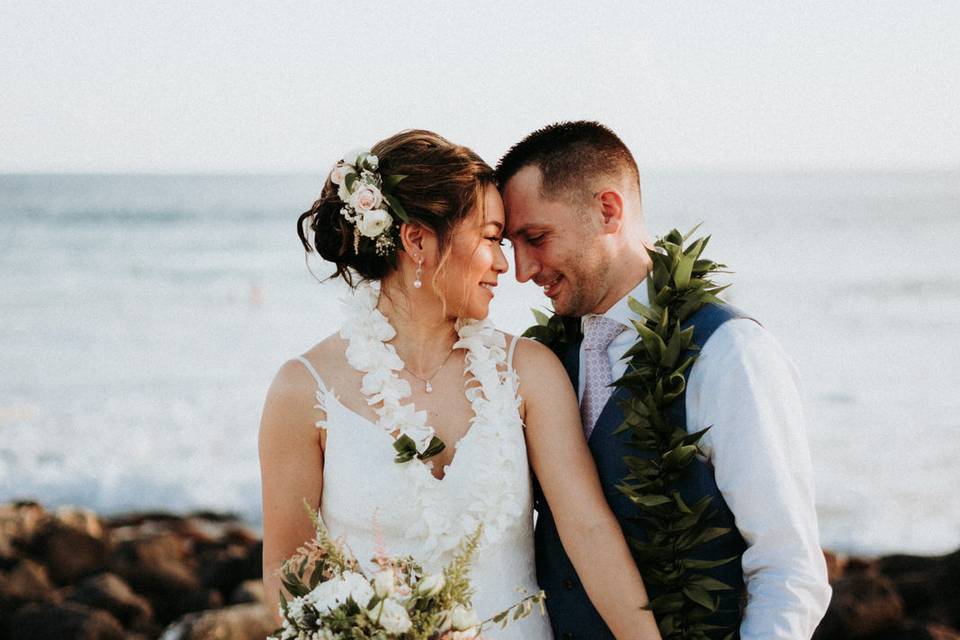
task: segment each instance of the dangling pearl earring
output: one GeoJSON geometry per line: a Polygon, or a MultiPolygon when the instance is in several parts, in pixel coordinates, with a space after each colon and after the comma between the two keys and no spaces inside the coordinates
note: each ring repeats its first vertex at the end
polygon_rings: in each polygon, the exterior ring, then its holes
{"type": "Polygon", "coordinates": [[[422,282],[421,280],[423,259],[421,255],[418,259],[418,265],[415,274],[415,279],[412,286],[416,289],[422,288],[422,282]]]}

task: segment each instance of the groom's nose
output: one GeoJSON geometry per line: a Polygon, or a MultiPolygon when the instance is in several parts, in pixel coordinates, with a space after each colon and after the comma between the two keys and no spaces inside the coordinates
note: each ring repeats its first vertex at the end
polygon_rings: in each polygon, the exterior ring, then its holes
{"type": "Polygon", "coordinates": [[[539,270],[539,266],[532,255],[530,250],[522,245],[523,244],[518,242],[514,244],[514,254],[516,266],[516,279],[522,283],[531,279],[539,270]]]}

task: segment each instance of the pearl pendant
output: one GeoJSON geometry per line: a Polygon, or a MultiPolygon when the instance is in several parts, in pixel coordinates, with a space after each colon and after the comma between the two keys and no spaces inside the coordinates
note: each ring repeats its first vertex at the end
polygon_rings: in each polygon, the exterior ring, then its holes
{"type": "Polygon", "coordinates": [[[428,380],[425,384],[425,392],[428,393],[432,393],[432,386],[428,380]]]}

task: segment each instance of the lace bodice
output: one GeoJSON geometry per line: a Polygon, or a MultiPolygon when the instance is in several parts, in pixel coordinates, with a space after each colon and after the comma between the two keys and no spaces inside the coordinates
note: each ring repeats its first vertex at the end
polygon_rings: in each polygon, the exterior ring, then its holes
{"type": "MultiPolygon", "coordinates": [[[[483,620],[521,599],[518,588],[532,594],[537,591],[533,543],[532,491],[512,356],[516,340],[507,347],[506,337],[487,322],[468,322],[458,327],[460,339],[454,347],[466,349],[467,396],[475,414],[465,435],[455,445],[455,454],[442,479],[435,477],[427,464],[415,458],[406,463],[395,463],[394,436],[408,434],[422,452],[434,434],[424,414],[403,400],[410,394],[409,385],[395,373],[404,366],[387,341],[393,336],[392,328],[376,307],[376,290],[368,287],[349,300],[343,337],[349,341],[347,355],[351,365],[364,373],[363,390],[380,418],[375,423],[344,406],[305,357],[300,359],[317,381],[316,406],[326,417],[316,425],[327,430],[320,515],[332,536],[343,538],[366,569],[372,570],[371,558],[378,543],[391,555],[412,554],[429,570],[437,570],[450,560],[459,542],[482,522],[485,526],[470,578],[476,591],[473,605],[483,620]]],[[[537,613],[502,630],[490,625],[483,637],[536,640],[552,638],[547,618],[537,613]]]]}

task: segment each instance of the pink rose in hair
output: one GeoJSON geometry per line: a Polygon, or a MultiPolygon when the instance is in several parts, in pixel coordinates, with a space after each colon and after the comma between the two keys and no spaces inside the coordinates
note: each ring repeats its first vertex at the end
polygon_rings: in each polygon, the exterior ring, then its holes
{"type": "Polygon", "coordinates": [[[349,204],[358,212],[367,212],[378,208],[383,200],[381,192],[377,187],[367,184],[360,184],[351,195],[349,204]]]}

